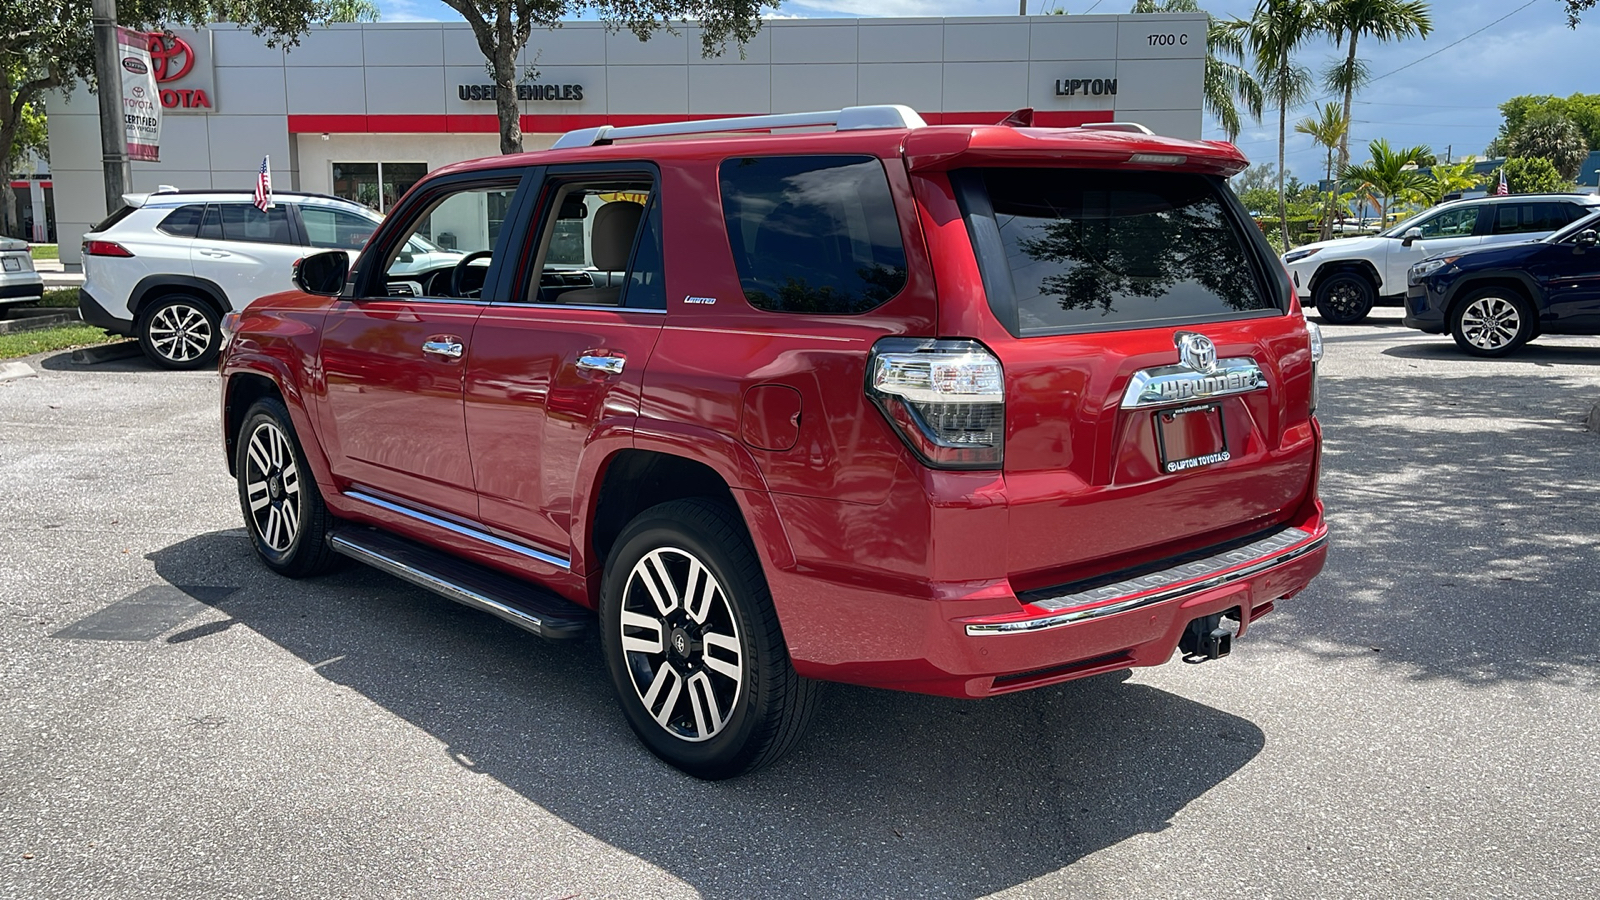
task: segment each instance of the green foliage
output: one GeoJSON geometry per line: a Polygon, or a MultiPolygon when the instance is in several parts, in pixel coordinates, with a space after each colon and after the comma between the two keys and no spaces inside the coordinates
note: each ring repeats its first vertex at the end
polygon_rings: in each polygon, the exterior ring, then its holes
{"type": "Polygon", "coordinates": [[[1531,158],[1542,158],[1550,161],[1563,178],[1569,181],[1576,177],[1589,152],[1589,147],[1579,126],[1572,120],[1552,110],[1544,109],[1533,112],[1523,121],[1518,129],[1503,142],[1504,151],[1508,157],[1531,158]]]}
{"type": "Polygon", "coordinates": [[[0,334],[0,359],[11,359],[45,352],[69,349],[103,343],[111,339],[109,334],[101,329],[77,323],[58,327],[4,334],[0,334]]]}
{"type": "Polygon", "coordinates": [[[76,308],[78,304],[78,288],[55,288],[45,290],[40,301],[35,305],[39,307],[60,308],[76,308]]]}
{"type": "Polygon", "coordinates": [[[1369,189],[1380,198],[1380,221],[1385,221],[1393,200],[1413,195],[1425,188],[1427,177],[1417,170],[1421,160],[1432,152],[1425,146],[1393,149],[1385,138],[1369,142],[1370,160],[1366,164],[1346,166],[1339,175],[1344,182],[1369,189]]]}
{"type": "Polygon", "coordinates": [[[1448,195],[1474,189],[1482,183],[1482,177],[1474,173],[1475,158],[1470,156],[1457,163],[1451,164],[1434,163],[1425,179],[1411,195],[1401,198],[1429,206],[1437,205],[1448,195]]]}
{"type": "Polygon", "coordinates": [[[1569,27],[1575,28],[1579,24],[1581,13],[1594,8],[1597,0],[1563,0],[1568,16],[1569,27]]]}
{"type": "MultiPolygon", "coordinates": [[[[1207,111],[1216,117],[1229,141],[1235,140],[1242,129],[1242,112],[1259,121],[1262,115],[1265,99],[1261,88],[1253,73],[1245,65],[1244,48],[1238,33],[1225,22],[1211,17],[1208,27],[1206,68],[1204,72],[1203,97],[1207,111]]],[[[1190,13],[1203,11],[1196,0],[1136,0],[1130,11],[1134,13],[1190,13]]]]}
{"type": "Polygon", "coordinates": [[[1571,120],[1581,130],[1588,150],[1600,150],[1600,94],[1575,93],[1565,98],[1547,95],[1521,95],[1512,98],[1499,106],[1504,120],[1495,142],[1491,147],[1491,155],[1504,155],[1510,139],[1519,133],[1528,121],[1543,113],[1553,113],[1571,120]]]}
{"type": "Polygon", "coordinates": [[[59,248],[57,244],[32,244],[29,248],[31,258],[35,260],[55,260],[59,259],[59,248]]]}
{"type": "MultiPolygon", "coordinates": [[[[1331,0],[1324,8],[1325,27],[1335,44],[1347,44],[1345,57],[1333,65],[1325,74],[1325,84],[1330,91],[1343,97],[1342,109],[1345,120],[1351,119],[1354,92],[1365,84],[1370,75],[1367,65],[1357,54],[1359,38],[1367,37],[1383,42],[1417,36],[1425,39],[1432,30],[1429,4],[1420,0],[1331,0]]],[[[1348,133],[1340,141],[1337,167],[1342,168],[1349,163],[1348,133]]]]}
{"type": "MultiPolygon", "coordinates": [[[[1573,190],[1573,185],[1569,180],[1562,177],[1550,160],[1543,158],[1513,158],[1506,159],[1503,168],[1510,193],[1559,193],[1573,190]]],[[[1494,180],[1498,182],[1498,174],[1494,180]]]]}

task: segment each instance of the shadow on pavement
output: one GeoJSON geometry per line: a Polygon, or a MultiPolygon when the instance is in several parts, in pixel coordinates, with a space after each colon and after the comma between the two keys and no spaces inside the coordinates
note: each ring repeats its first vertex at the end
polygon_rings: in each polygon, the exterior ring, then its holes
{"type": "Polygon", "coordinates": [[[1476,360],[1459,349],[1449,336],[1429,336],[1430,340],[1386,349],[1382,353],[1393,358],[1460,362],[1475,361],[1490,367],[1507,363],[1539,366],[1564,365],[1579,365],[1600,366],[1600,344],[1589,346],[1559,346],[1534,342],[1524,346],[1509,356],[1495,359],[1476,360]]]}
{"type": "Polygon", "coordinates": [[[1600,686],[1600,453],[1600,437],[1582,430],[1583,415],[1597,398],[1585,380],[1555,376],[1516,378],[1497,367],[1475,377],[1421,376],[1371,379],[1333,378],[1322,385],[1325,453],[1321,489],[1333,532],[1328,567],[1311,588],[1278,611],[1253,638],[1278,640],[1327,657],[1365,656],[1401,667],[1409,677],[1476,683],[1546,681],[1600,686]]]}
{"type": "MultiPolygon", "coordinates": [[[[1249,762],[1265,746],[1263,733],[1246,720],[1147,686],[1127,683],[1125,673],[975,703],[839,686],[830,689],[808,739],[794,755],[768,770],[721,784],[695,781],[656,761],[635,739],[616,708],[595,641],[555,645],[355,564],[317,580],[297,582],[276,578],[258,564],[240,529],[198,536],[150,554],[160,575],[173,584],[227,583],[241,588],[210,605],[307,662],[326,678],[352,689],[439,739],[456,764],[493,777],[584,832],[669,871],[708,897],[979,896],[1026,882],[1135,835],[1160,831],[1177,812],[1249,762]]],[[[218,625],[188,629],[173,640],[201,639],[218,625]]]]}

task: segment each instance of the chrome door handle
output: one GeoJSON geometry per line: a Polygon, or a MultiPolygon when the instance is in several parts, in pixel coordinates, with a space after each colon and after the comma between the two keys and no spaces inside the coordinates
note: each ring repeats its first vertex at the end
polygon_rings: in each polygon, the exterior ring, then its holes
{"type": "Polygon", "coordinates": [[[602,356],[584,355],[579,357],[576,366],[580,369],[600,372],[606,374],[616,375],[624,372],[625,358],[617,356],[602,356]]]}
{"type": "Polygon", "coordinates": [[[426,354],[431,354],[451,358],[460,358],[463,354],[463,345],[457,342],[429,340],[422,343],[422,351],[426,354]]]}

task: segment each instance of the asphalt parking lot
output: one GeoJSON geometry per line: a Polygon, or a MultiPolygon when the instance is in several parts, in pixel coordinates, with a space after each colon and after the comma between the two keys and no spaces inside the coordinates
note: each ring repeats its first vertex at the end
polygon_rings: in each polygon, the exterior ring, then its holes
{"type": "Polygon", "coordinates": [[[1467,360],[1448,341],[1398,327],[1398,310],[1379,309],[1377,323],[1326,329],[1324,497],[1336,532],[1328,569],[1312,588],[1255,625],[1227,660],[1142,670],[976,703],[835,686],[801,750],[774,768],[730,783],[698,783],[657,762],[636,742],[613,703],[595,644],[555,645],[359,566],[305,583],[271,577],[251,556],[218,443],[216,375],[157,372],[138,359],[75,367],[67,354],[25,360],[39,375],[0,384],[0,897],[156,897],[1003,897],[1156,898],[1578,897],[1600,894],[1600,436],[1583,430],[1584,413],[1600,398],[1600,338],[1544,338],[1507,361],[1467,360]]]}

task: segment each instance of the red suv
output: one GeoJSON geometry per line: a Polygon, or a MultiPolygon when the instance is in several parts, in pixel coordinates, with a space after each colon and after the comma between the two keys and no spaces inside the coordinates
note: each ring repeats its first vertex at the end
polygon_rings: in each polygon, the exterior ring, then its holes
{"type": "Polygon", "coordinates": [[[295,291],[263,297],[227,325],[222,420],[249,534],[266,565],[292,578],[320,572],[341,553],[555,639],[597,630],[623,713],[653,753],[700,778],[730,777],[775,760],[799,739],[825,680],[976,699],[1188,655],[1220,657],[1250,623],[1305,587],[1323,566],[1327,535],[1317,491],[1321,433],[1314,413],[1320,341],[1301,313],[1284,271],[1224,180],[1247,163],[1232,145],[1160,138],[1135,125],[1032,129],[1025,111],[996,126],[930,126],[904,107],[859,107],[835,112],[573,131],[550,150],[460,163],[432,173],[395,206],[349,274],[343,251],[298,262],[295,291]],[[463,252],[455,263],[418,271],[405,248],[414,236],[463,252]]]}

